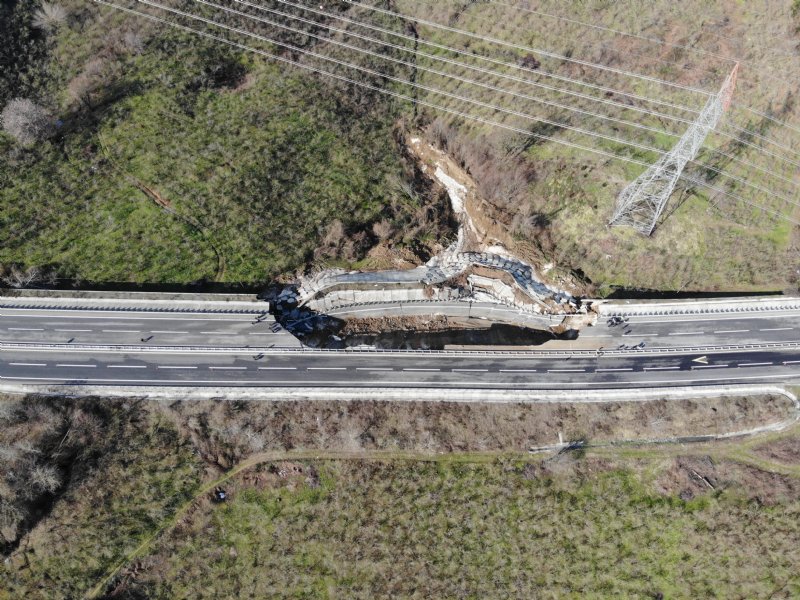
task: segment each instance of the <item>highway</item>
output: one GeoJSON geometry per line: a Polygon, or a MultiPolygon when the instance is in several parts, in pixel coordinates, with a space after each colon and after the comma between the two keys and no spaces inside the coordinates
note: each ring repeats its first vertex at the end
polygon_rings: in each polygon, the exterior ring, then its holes
{"type": "Polygon", "coordinates": [[[589,348],[546,348],[516,352],[472,351],[323,351],[304,349],[259,307],[233,311],[207,310],[148,310],[143,307],[76,307],[50,306],[42,300],[37,307],[0,300],[0,384],[227,387],[232,386],[363,388],[573,389],[625,388],[746,383],[800,383],[800,312],[794,309],[778,310],[763,308],[738,314],[722,311],[699,314],[653,316],[632,310],[627,323],[609,327],[605,315],[596,327],[585,329],[580,337],[592,341],[589,348]],[[643,350],[629,348],[640,340],[648,340],[643,350]]]}

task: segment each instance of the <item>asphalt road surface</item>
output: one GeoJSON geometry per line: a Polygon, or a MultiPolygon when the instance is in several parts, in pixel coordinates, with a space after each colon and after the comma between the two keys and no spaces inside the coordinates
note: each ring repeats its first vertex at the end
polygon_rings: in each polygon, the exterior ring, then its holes
{"type": "Polygon", "coordinates": [[[302,350],[296,340],[261,312],[183,312],[47,308],[11,308],[7,304],[0,308],[0,383],[87,385],[330,387],[402,387],[496,389],[558,389],[631,388],[738,383],[800,383],[800,315],[793,311],[654,318],[646,316],[631,317],[627,324],[608,326],[605,320],[581,333],[587,338],[598,337],[606,349],[601,351],[569,350],[515,353],[483,352],[367,352],[302,350]],[[647,339],[645,350],[617,349],[621,345],[630,346],[647,339]]]}

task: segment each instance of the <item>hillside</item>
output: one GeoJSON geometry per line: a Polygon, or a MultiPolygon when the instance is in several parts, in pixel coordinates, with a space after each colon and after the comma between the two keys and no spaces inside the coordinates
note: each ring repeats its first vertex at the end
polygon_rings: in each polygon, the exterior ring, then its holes
{"type": "Polygon", "coordinates": [[[8,281],[61,278],[92,282],[191,283],[196,281],[259,284],[325,265],[364,269],[420,263],[453,238],[454,226],[440,190],[419,169],[405,148],[409,135],[423,136],[461,162],[480,188],[485,216],[497,224],[497,236],[521,257],[537,265],[554,264],[552,275],[575,272],[595,294],[607,294],[617,287],[671,290],[750,290],[791,288],[797,280],[800,137],[800,114],[795,101],[800,73],[798,11],[790,0],[750,3],[744,11],[737,2],[650,3],[592,1],[567,9],[559,3],[439,2],[433,7],[419,0],[399,0],[384,6],[339,1],[320,8],[286,1],[261,5],[221,0],[219,4],[168,0],[157,6],[120,1],[119,5],[219,36],[233,46],[90,2],[63,0],[55,14],[41,18],[39,3],[5,3],[4,35],[14,43],[4,52],[0,104],[22,97],[35,102],[49,116],[34,144],[0,133],[0,263],[8,281]],[[652,239],[607,224],[618,192],[674,143],[733,67],[733,57],[741,61],[733,106],[686,175],[704,185],[689,184],[675,195],[652,239]],[[210,25],[169,11],[187,11],[239,32],[210,25]],[[276,54],[307,69],[269,60],[276,54]],[[312,72],[330,71],[352,83],[312,72]]]}

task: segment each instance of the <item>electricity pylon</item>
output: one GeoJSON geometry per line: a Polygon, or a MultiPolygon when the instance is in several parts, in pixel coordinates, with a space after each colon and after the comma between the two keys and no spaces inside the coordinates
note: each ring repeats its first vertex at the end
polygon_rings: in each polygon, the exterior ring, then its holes
{"type": "Polygon", "coordinates": [[[674,190],[687,163],[695,158],[707,136],[716,126],[723,114],[729,108],[737,77],[739,65],[737,62],[726,79],[720,91],[709,99],[695,121],[687,130],[672,149],[664,155],[621,192],[617,199],[615,211],[608,225],[629,225],[644,235],[650,235],[674,190]]]}

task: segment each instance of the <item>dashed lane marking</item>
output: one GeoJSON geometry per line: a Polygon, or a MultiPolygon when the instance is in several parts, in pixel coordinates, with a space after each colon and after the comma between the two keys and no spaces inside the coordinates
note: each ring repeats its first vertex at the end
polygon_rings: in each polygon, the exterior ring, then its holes
{"type": "Polygon", "coordinates": [[[794,329],[791,327],[782,327],[780,328],[767,328],[759,329],[759,331],[786,331],[794,329]]]}
{"type": "Polygon", "coordinates": [[[538,371],[535,369],[500,369],[499,372],[506,372],[510,373],[514,372],[519,373],[534,373],[538,371]]]}
{"type": "Polygon", "coordinates": [[[174,366],[160,365],[156,368],[161,369],[196,369],[199,367],[195,366],[174,366]]]}
{"type": "Polygon", "coordinates": [[[144,365],[107,365],[108,368],[116,368],[137,369],[143,369],[147,367],[144,365]]]}
{"type": "Polygon", "coordinates": [[[61,332],[90,332],[94,330],[89,329],[54,329],[54,331],[61,332]]]}
{"type": "MultiPolygon", "coordinates": [[[[140,331],[138,330],[105,330],[105,329],[101,331],[103,332],[112,333],[140,333],[140,331]]],[[[157,332],[152,332],[155,333],[157,332]]]]}
{"type": "Polygon", "coordinates": [[[738,329],[740,330],[717,330],[712,332],[717,334],[722,333],[741,333],[748,332],[751,330],[742,329],[738,329]]]}
{"type": "Polygon", "coordinates": [[[450,370],[453,372],[487,372],[490,370],[486,369],[457,369],[455,368],[450,370]]]}
{"type": "Polygon", "coordinates": [[[26,328],[8,327],[7,329],[10,331],[44,331],[44,329],[42,328],[26,328]]]}
{"type": "Polygon", "coordinates": [[[347,370],[347,367],[307,367],[307,370],[347,370]]]}
{"type": "Polygon", "coordinates": [[[58,363],[57,362],[56,367],[81,368],[94,368],[98,366],[95,364],[64,364],[58,363]]]}
{"type": "Polygon", "coordinates": [[[558,373],[565,372],[563,373],[571,372],[575,373],[580,372],[585,372],[585,369],[548,369],[547,372],[550,373],[558,373]]]}
{"type": "Polygon", "coordinates": [[[297,367],[258,367],[258,370],[297,370],[297,367]]]}
{"type": "Polygon", "coordinates": [[[694,332],[674,332],[667,334],[671,336],[688,335],[701,335],[705,333],[702,331],[696,331],[694,332]]]}
{"type": "Polygon", "coordinates": [[[678,366],[668,366],[666,367],[646,367],[645,366],[644,371],[652,371],[671,370],[677,370],[681,368],[678,366]]]}
{"type": "Polygon", "coordinates": [[[42,367],[46,366],[46,363],[28,363],[12,362],[7,364],[14,366],[31,366],[42,367]]]}
{"type": "Polygon", "coordinates": [[[726,368],[730,366],[727,364],[718,364],[716,365],[694,365],[690,368],[695,369],[700,369],[719,368],[726,368]]]}
{"type": "Polygon", "coordinates": [[[597,372],[609,372],[628,371],[633,371],[633,368],[599,368],[594,371],[597,372]]]}
{"type": "Polygon", "coordinates": [[[357,366],[356,371],[391,371],[395,370],[393,368],[385,367],[358,367],[357,366]]]}
{"type": "Polygon", "coordinates": [[[168,330],[150,330],[150,333],[157,334],[186,334],[190,333],[188,331],[168,330]]]}
{"type": "Polygon", "coordinates": [[[769,366],[775,364],[772,362],[761,362],[757,363],[739,363],[738,366],[741,367],[764,366],[769,366]]]}
{"type": "Polygon", "coordinates": [[[247,370],[247,367],[222,366],[209,366],[208,368],[211,370],[247,370]]]}
{"type": "Polygon", "coordinates": [[[404,368],[403,371],[440,371],[440,369],[438,368],[404,368]]]}

